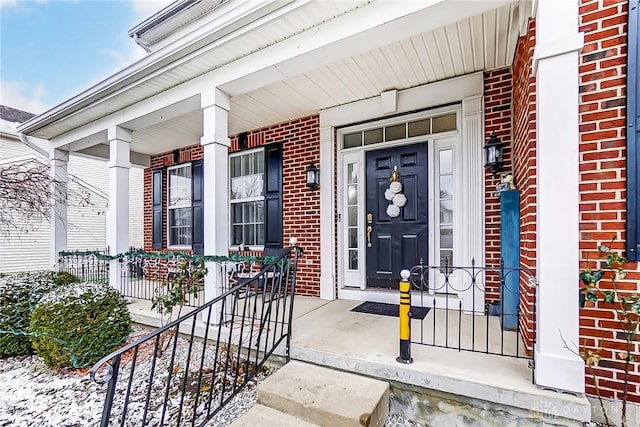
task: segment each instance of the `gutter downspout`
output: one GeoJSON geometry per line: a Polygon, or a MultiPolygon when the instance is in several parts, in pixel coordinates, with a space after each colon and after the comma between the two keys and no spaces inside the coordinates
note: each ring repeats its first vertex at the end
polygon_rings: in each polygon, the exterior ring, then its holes
{"type": "Polygon", "coordinates": [[[48,159],[48,152],[30,141],[26,135],[20,132],[19,135],[20,140],[26,145],[30,148],[38,153],[48,159]]]}
{"type": "MultiPolygon", "coordinates": [[[[109,201],[109,197],[107,193],[104,192],[98,188],[78,177],[74,174],[68,172],[68,178],[72,181],[74,181],[82,187],[94,193],[105,200],[109,201]]],[[[35,144],[29,140],[27,136],[23,133],[19,133],[19,137],[22,143],[23,143],[48,161],[49,159],[48,152],[35,144]]]]}

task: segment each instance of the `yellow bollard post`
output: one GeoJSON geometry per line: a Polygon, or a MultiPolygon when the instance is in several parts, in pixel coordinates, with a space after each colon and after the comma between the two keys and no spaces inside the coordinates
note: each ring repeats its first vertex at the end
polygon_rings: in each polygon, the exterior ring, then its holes
{"type": "Polygon", "coordinates": [[[399,320],[400,355],[396,358],[397,362],[407,364],[413,363],[411,356],[410,346],[411,342],[410,329],[411,316],[410,312],[411,308],[410,285],[409,279],[410,275],[409,269],[403,269],[400,274],[402,279],[399,284],[400,295],[399,320]]]}

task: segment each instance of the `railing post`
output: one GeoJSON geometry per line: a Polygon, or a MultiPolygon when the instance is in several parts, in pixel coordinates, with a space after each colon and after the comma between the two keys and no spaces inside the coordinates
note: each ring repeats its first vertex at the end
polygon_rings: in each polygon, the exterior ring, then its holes
{"type": "Polygon", "coordinates": [[[409,279],[410,275],[409,269],[403,269],[400,274],[402,279],[399,284],[400,294],[399,319],[400,356],[396,358],[397,362],[407,364],[413,363],[413,359],[411,357],[411,348],[410,350],[411,340],[410,327],[411,317],[410,312],[411,308],[410,285],[409,279]]]}

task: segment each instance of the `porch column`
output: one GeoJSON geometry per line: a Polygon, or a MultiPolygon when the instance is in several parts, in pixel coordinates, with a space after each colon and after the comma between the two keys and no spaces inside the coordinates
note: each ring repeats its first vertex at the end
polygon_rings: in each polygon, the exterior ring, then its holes
{"type": "Polygon", "coordinates": [[[585,390],[583,361],[568,349],[579,344],[579,316],[577,286],[579,263],[579,182],[578,84],[579,51],[583,45],[583,36],[578,31],[578,0],[553,1],[540,0],[537,7],[534,70],[536,74],[537,154],[537,269],[538,279],[535,363],[535,381],[538,386],[582,394],[585,390]]]}
{"type": "Polygon", "coordinates": [[[334,153],[333,130],[332,126],[323,126],[321,122],[320,127],[320,248],[321,266],[320,285],[320,298],[324,300],[333,300],[336,298],[335,276],[335,225],[334,220],[335,216],[334,193],[334,153]]]}
{"type": "Polygon", "coordinates": [[[50,256],[52,265],[56,271],[59,270],[58,259],[58,253],[67,249],[67,228],[68,224],[67,215],[67,197],[68,173],[67,169],[69,156],[69,152],[56,149],[49,150],[49,158],[51,167],[50,172],[53,181],[51,185],[51,197],[50,222],[51,242],[50,244],[51,252],[50,256]]]}
{"type": "MultiPolygon", "coordinates": [[[[229,248],[229,229],[228,206],[229,199],[228,178],[228,153],[230,142],[228,135],[228,114],[230,107],[229,95],[217,89],[201,93],[201,105],[203,117],[203,135],[201,139],[204,155],[203,165],[204,185],[204,255],[227,255],[229,248]]],[[[207,263],[208,273],[205,278],[205,298],[208,302],[221,294],[226,282],[226,277],[218,263],[207,263]]],[[[217,313],[212,313],[212,319],[218,319],[217,313]]]]}
{"type": "MultiPolygon", "coordinates": [[[[110,158],[108,163],[109,171],[109,202],[107,224],[107,244],[109,248],[109,254],[114,255],[128,251],[129,247],[129,180],[131,131],[120,127],[111,127],[107,131],[110,153],[110,158]]],[[[112,287],[122,291],[121,272],[129,273],[127,268],[122,269],[121,263],[117,260],[111,260],[109,271],[109,282],[112,287]]]]}

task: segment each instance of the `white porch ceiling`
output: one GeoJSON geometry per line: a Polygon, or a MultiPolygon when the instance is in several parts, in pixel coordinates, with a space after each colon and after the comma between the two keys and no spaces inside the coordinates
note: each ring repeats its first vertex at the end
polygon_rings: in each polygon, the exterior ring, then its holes
{"type": "Polygon", "coordinates": [[[343,60],[232,98],[229,131],[233,134],[315,113],[322,109],[376,96],[386,90],[395,89],[399,90],[478,71],[503,67],[511,64],[518,36],[518,13],[516,4],[510,4],[458,22],[343,60]]]}
{"type": "MultiPolygon", "coordinates": [[[[243,79],[230,82],[231,104],[229,131],[231,135],[315,113],[326,108],[377,96],[387,89],[404,89],[473,72],[508,66],[512,60],[518,35],[518,2],[510,0],[474,1],[467,6],[472,10],[483,9],[483,13],[451,23],[452,16],[442,16],[445,25],[437,26],[438,13],[422,33],[414,25],[401,33],[412,35],[404,39],[391,32],[385,37],[386,26],[376,33],[378,40],[370,42],[371,50],[358,49],[369,42],[358,39],[359,47],[351,50],[357,54],[348,54],[323,51],[310,58],[321,66],[308,66],[298,73],[281,70],[277,62],[271,69],[280,76],[265,86],[243,79]],[[337,60],[330,61],[318,55],[330,55],[337,60]],[[379,40],[399,40],[385,45],[379,40]],[[246,89],[245,81],[251,84],[255,90],[246,89]]],[[[124,117],[127,110],[135,109],[140,101],[151,98],[214,69],[226,70],[227,65],[241,64],[245,56],[266,51],[269,47],[321,27],[322,23],[339,23],[339,18],[365,9],[375,2],[356,0],[341,2],[321,2],[317,1],[286,3],[277,19],[252,23],[256,27],[230,40],[215,39],[201,46],[202,50],[180,58],[164,58],[151,67],[159,71],[142,77],[134,83],[126,79],[118,83],[118,89],[106,96],[94,99],[87,97],[83,107],[61,119],[45,125],[29,134],[47,139],[67,134],[82,134],[81,129],[109,115],[124,117]]],[[[202,114],[195,106],[193,111],[145,128],[134,128],[132,150],[145,154],[153,154],[199,142],[202,130],[202,114]]],[[[459,8],[465,4],[453,2],[459,8]]]]}

